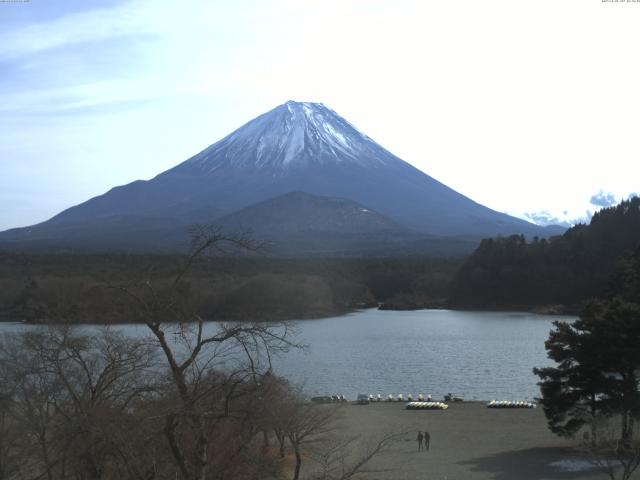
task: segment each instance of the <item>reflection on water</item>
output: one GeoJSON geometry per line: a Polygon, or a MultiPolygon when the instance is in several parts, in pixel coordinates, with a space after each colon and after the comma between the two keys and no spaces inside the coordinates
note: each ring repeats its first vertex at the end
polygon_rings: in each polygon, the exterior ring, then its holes
{"type": "MultiPolygon", "coordinates": [[[[555,319],[573,321],[573,317],[547,316],[514,312],[483,312],[439,310],[403,311],[381,311],[371,309],[340,317],[302,321],[297,324],[298,342],[310,345],[306,351],[294,351],[274,360],[274,371],[301,385],[309,395],[341,393],[353,399],[357,393],[390,394],[429,393],[440,400],[446,392],[458,393],[471,400],[510,399],[532,399],[538,396],[537,378],[532,373],[532,367],[550,365],[543,345],[555,319]]],[[[116,327],[135,337],[146,333],[146,327],[139,325],[125,325],[116,327]]],[[[0,333],[23,329],[23,324],[0,324],[0,333]]],[[[89,329],[98,327],[84,326],[89,329]]]]}

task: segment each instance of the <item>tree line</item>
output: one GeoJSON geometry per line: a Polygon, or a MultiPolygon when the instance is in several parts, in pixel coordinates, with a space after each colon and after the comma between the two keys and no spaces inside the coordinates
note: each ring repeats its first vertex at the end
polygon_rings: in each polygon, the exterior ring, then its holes
{"type": "MultiPolygon", "coordinates": [[[[460,260],[418,258],[412,259],[276,259],[265,257],[206,256],[198,258],[181,283],[182,295],[191,302],[192,307],[208,319],[237,320],[282,320],[339,315],[360,308],[374,307],[382,303],[391,303],[401,308],[412,307],[441,306],[446,302],[449,285],[460,260]]],[[[112,284],[150,279],[159,290],[169,288],[182,258],[178,256],[120,255],[24,255],[0,252],[0,319],[54,323],[63,321],[73,323],[127,323],[133,321],[130,301],[108,286],[112,284]]]]}
{"type": "Polygon", "coordinates": [[[569,229],[564,235],[547,239],[534,238],[530,242],[521,235],[484,239],[477,249],[461,266],[452,282],[450,303],[457,306],[472,308],[530,308],[557,305],[562,311],[579,312],[583,301],[587,299],[607,295],[609,287],[608,279],[615,269],[617,261],[627,252],[634,249],[640,243],[640,198],[634,197],[615,206],[601,210],[594,215],[589,225],[580,224],[569,229]]]}

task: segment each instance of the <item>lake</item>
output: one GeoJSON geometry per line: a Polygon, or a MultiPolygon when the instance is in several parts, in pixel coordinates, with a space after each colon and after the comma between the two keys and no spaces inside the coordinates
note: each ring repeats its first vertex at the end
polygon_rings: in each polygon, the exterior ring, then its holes
{"type": "MultiPolygon", "coordinates": [[[[354,399],[358,393],[375,394],[431,394],[440,400],[446,392],[458,393],[470,400],[510,399],[532,399],[538,396],[537,377],[531,372],[534,366],[552,365],[543,346],[554,320],[573,321],[574,317],[541,315],[517,312],[488,312],[444,310],[384,311],[369,309],[338,317],[301,321],[297,323],[297,342],[309,345],[307,351],[294,351],[274,360],[274,370],[302,387],[308,395],[341,394],[354,399]]],[[[118,327],[133,335],[139,335],[146,330],[137,324],[118,327]]],[[[0,331],[5,332],[24,328],[17,324],[0,324],[0,331]]]]}
{"type": "Polygon", "coordinates": [[[537,377],[532,374],[532,367],[551,365],[551,360],[547,359],[544,344],[554,320],[572,321],[574,317],[537,315],[528,313],[459,311],[446,310],[384,311],[371,309],[340,317],[301,322],[299,326],[301,340],[310,345],[308,352],[292,352],[285,358],[276,360],[276,371],[304,386],[305,391],[314,394],[343,393],[353,399],[357,393],[390,394],[431,393],[434,398],[441,398],[447,392],[460,393],[467,399],[485,400],[496,399],[532,399],[538,396],[537,377]]]}

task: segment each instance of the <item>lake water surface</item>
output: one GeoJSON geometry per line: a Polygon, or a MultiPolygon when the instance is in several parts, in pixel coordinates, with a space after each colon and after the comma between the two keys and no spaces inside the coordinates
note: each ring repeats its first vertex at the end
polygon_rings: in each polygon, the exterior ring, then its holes
{"type": "MultiPolygon", "coordinates": [[[[471,400],[510,399],[532,399],[538,396],[537,377],[532,374],[532,367],[550,365],[551,361],[547,359],[544,344],[554,320],[573,321],[573,317],[539,315],[515,312],[487,312],[440,310],[398,311],[382,311],[371,309],[337,317],[297,322],[297,342],[309,345],[306,351],[293,351],[274,361],[274,371],[301,385],[307,394],[316,395],[341,393],[352,399],[359,393],[387,394],[429,393],[440,400],[446,392],[458,393],[471,400]]],[[[118,326],[132,336],[147,332],[142,325],[118,326]]],[[[0,333],[25,327],[15,324],[0,324],[0,333]]]]}
{"type": "Polygon", "coordinates": [[[276,371],[303,385],[306,391],[313,394],[343,393],[352,399],[358,393],[388,394],[431,393],[436,399],[448,392],[458,393],[469,399],[487,400],[494,399],[532,399],[540,394],[531,368],[553,364],[547,359],[544,344],[554,320],[573,321],[573,317],[549,316],[511,312],[484,312],[443,310],[397,311],[366,310],[341,317],[301,322],[299,328],[301,340],[310,345],[308,352],[291,352],[286,357],[276,361],[276,371]]]}

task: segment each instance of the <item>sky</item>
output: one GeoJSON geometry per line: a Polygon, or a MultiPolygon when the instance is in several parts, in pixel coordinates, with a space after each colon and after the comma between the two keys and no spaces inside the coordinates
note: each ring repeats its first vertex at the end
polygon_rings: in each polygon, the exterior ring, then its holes
{"type": "Polygon", "coordinates": [[[640,1],[566,0],[233,0],[31,0],[0,2],[0,230],[41,222],[69,207],[136,179],[148,179],[192,156],[255,117],[289,100],[322,102],[394,154],[470,198],[493,209],[541,223],[585,221],[591,213],[640,191],[640,66],[640,1]]]}

